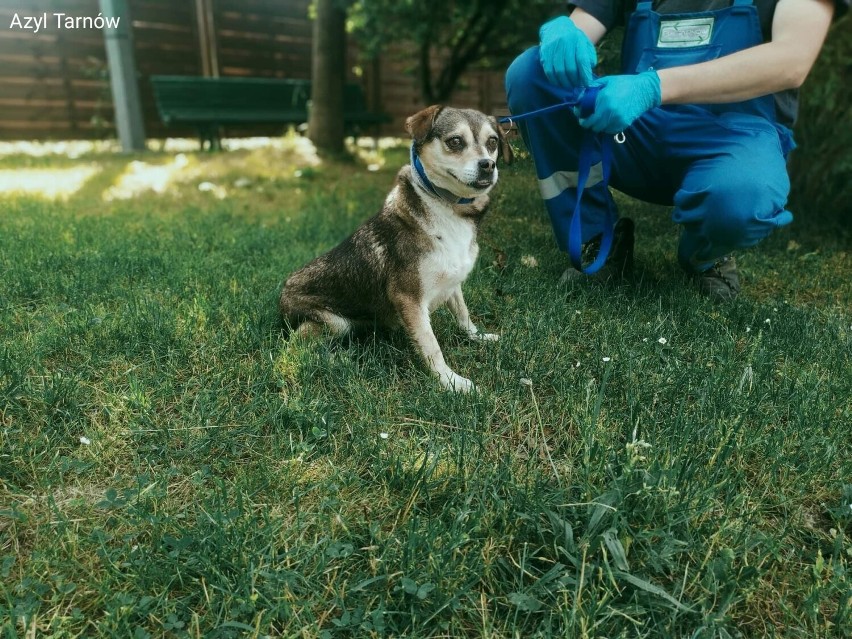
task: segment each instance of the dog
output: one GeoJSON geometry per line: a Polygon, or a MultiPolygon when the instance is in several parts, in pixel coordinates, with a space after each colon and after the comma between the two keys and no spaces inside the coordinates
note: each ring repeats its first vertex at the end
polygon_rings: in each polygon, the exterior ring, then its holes
{"type": "Polygon", "coordinates": [[[445,303],[461,329],[473,340],[496,341],[499,335],[480,332],[471,319],[460,287],[472,270],[478,256],[477,232],[490,202],[488,194],[497,182],[497,156],[508,164],[513,160],[513,153],[497,120],[478,111],[433,105],[407,118],[405,126],[412,139],[410,164],[402,167],[380,211],[337,246],[292,274],[286,281],[280,294],[280,311],[287,326],[303,335],[313,335],[326,330],[339,337],[356,325],[404,327],[426,363],[445,389],[468,393],[473,387],[472,381],[454,372],[447,364],[431,326],[430,313],[445,303]]]}

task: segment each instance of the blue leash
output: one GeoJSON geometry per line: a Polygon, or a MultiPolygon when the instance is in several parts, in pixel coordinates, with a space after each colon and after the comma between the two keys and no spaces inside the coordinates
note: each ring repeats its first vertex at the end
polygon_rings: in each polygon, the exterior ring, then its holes
{"type": "MultiPolygon", "coordinates": [[[[592,164],[592,156],[597,141],[601,148],[602,181],[604,188],[608,187],[611,172],[612,158],[612,138],[608,135],[597,136],[593,131],[586,131],[583,136],[579,157],[576,202],[570,225],[568,244],[569,257],[573,267],[579,271],[590,275],[596,273],[604,265],[611,249],[614,237],[614,228],[617,218],[611,198],[607,198],[607,213],[599,250],[595,259],[585,268],[582,264],[582,232],[581,205],[582,195],[587,183],[592,164]]],[[[498,120],[502,124],[515,122],[541,116],[551,112],[568,108],[579,107],[581,117],[586,118],[594,112],[595,99],[600,88],[593,86],[585,89],[577,100],[560,103],[522,114],[505,117],[498,120]]],[[[623,142],[623,133],[615,137],[619,142],[623,142]]]]}

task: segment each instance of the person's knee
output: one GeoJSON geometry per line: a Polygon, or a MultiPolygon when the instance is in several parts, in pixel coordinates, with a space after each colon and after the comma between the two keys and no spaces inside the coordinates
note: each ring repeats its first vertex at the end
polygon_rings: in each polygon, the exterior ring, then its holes
{"type": "Polygon", "coordinates": [[[705,203],[704,231],[711,243],[739,247],[752,246],[768,235],[775,228],[789,224],[792,220],[792,216],[785,208],[789,185],[789,181],[786,175],[774,181],[758,180],[744,173],[728,176],[708,191],[705,203]]]}
{"type": "Polygon", "coordinates": [[[505,87],[509,109],[514,113],[530,110],[535,107],[536,96],[539,91],[537,87],[540,83],[543,72],[539,58],[539,47],[535,46],[528,49],[518,56],[509,66],[505,75],[505,87]]]}

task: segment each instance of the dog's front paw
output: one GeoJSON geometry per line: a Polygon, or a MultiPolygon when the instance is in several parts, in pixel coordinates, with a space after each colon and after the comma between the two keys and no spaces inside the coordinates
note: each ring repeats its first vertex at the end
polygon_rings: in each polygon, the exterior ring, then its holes
{"type": "Polygon", "coordinates": [[[447,373],[440,375],[440,380],[442,385],[445,389],[460,393],[467,393],[475,389],[472,381],[457,374],[452,371],[448,371],[447,373]]]}

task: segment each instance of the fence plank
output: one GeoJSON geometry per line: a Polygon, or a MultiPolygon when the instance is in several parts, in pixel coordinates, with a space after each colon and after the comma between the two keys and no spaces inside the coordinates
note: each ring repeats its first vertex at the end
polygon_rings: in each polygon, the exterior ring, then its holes
{"type": "MultiPolygon", "coordinates": [[[[97,16],[99,0],[41,0],[35,10],[19,0],[0,0],[0,139],[33,138],[113,137],[115,133],[103,34],[97,30],[57,30],[51,14],[59,12],[77,16],[97,16]],[[47,10],[50,16],[49,28],[36,34],[7,28],[14,14],[33,15],[47,10]]],[[[311,23],[308,13],[310,0],[213,0],[219,69],[222,76],[311,78],[311,23]]],[[[133,21],[133,37],[145,127],[150,137],[194,133],[190,130],[166,129],[159,120],[148,79],[152,74],[202,75],[195,3],[188,0],[128,0],[133,21]]],[[[425,105],[420,95],[412,51],[396,44],[377,60],[360,57],[356,46],[348,47],[348,80],[363,83],[370,108],[391,114],[393,121],[382,127],[382,134],[404,135],[404,119],[425,105]]],[[[495,113],[506,113],[501,70],[476,70],[468,73],[451,101],[452,105],[472,107],[495,113]]],[[[251,133],[248,129],[232,129],[226,133],[251,133]]]]}

